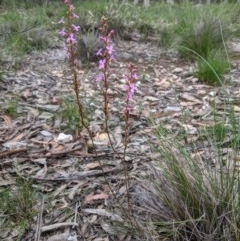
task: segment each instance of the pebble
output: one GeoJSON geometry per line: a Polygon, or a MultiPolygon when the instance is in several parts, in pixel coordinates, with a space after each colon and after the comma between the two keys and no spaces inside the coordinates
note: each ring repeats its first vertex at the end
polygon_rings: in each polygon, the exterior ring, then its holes
{"type": "Polygon", "coordinates": [[[183,69],[178,67],[179,68],[175,68],[172,72],[172,73],[177,74],[183,72],[183,69]]]}

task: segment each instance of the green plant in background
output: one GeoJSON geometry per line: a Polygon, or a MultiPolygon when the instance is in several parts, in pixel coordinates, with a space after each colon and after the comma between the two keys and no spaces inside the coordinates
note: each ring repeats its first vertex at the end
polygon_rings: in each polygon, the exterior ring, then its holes
{"type": "Polygon", "coordinates": [[[93,30],[91,30],[82,35],[80,40],[78,42],[78,50],[77,54],[80,59],[82,63],[96,62],[98,60],[98,56],[96,54],[99,49],[103,47],[102,43],[100,42],[98,34],[93,30]]]}
{"type": "Polygon", "coordinates": [[[49,20],[45,6],[41,6],[33,5],[36,7],[32,7],[27,11],[22,11],[16,6],[10,10],[0,16],[0,32],[3,33],[0,37],[1,42],[0,44],[3,53],[3,57],[6,55],[17,56],[21,56],[25,54],[29,53],[35,50],[41,50],[45,49],[50,46],[54,45],[53,37],[54,33],[49,29],[54,27],[49,20]]]}
{"type": "Polygon", "coordinates": [[[200,80],[208,84],[215,85],[221,85],[223,84],[222,79],[223,75],[229,71],[230,70],[230,66],[228,61],[226,57],[220,52],[216,52],[218,53],[211,51],[206,58],[202,58],[201,56],[197,58],[197,66],[194,75],[196,77],[200,80]]]}
{"type": "Polygon", "coordinates": [[[209,53],[210,53],[214,50],[221,48],[223,42],[221,25],[219,20],[211,17],[208,17],[201,19],[197,22],[196,19],[194,22],[190,23],[184,21],[180,23],[179,30],[180,40],[179,47],[179,52],[180,56],[187,57],[195,57],[188,51],[184,48],[181,47],[183,46],[190,49],[194,51],[200,55],[204,58],[208,57],[209,53]]]}
{"type": "Polygon", "coordinates": [[[159,30],[159,40],[158,42],[159,46],[165,49],[167,49],[173,45],[174,34],[173,33],[170,28],[166,27],[163,27],[163,28],[159,30]]]}
{"type": "Polygon", "coordinates": [[[218,49],[222,46],[223,38],[229,37],[229,31],[227,34],[227,28],[222,26],[224,21],[224,16],[219,16],[213,13],[214,12],[212,8],[207,9],[204,7],[192,5],[189,1],[181,6],[182,11],[178,11],[176,16],[177,20],[176,30],[179,40],[179,49],[178,49],[180,56],[187,57],[195,57],[188,51],[186,51],[187,48],[192,50],[200,55],[205,59],[212,50],[218,49]]]}
{"type": "Polygon", "coordinates": [[[36,205],[36,191],[34,190],[30,181],[20,178],[16,178],[16,185],[9,188],[4,188],[0,189],[0,214],[3,221],[1,222],[0,231],[2,233],[12,227],[19,227],[18,230],[20,236],[26,229],[31,223],[38,212],[36,205]]]}

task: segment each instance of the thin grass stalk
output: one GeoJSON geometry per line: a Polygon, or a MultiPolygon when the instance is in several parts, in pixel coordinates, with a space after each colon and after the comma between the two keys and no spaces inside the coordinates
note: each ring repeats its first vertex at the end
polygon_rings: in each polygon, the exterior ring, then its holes
{"type": "Polygon", "coordinates": [[[206,63],[213,72],[214,74],[217,78],[220,84],[223,85],[223,83],[220,78],[219,76],[214,69],[204,57],[203,57],[195,51],[192,50],[187,47],[183,46],[180,47],[184,49],[185,49],[195,54],[196,55],[202,60],[206,63]]]}

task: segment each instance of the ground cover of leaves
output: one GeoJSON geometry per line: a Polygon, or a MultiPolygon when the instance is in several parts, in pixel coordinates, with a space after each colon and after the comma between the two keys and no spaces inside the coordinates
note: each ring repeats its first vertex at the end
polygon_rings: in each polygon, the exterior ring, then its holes
{"type": "MultiPolygon", "coordinates": [[[[74,133],[64,131],[64,119],[59,113],[65,96],[72,94],[71,87],[71,76],[67,67],[64,52],[60,46],[56,48],[34,53],[22,59],[22,67],[15,71],[9,69],[4,72],[0,85],[0,187],[7,187],[15,184],[17,175],[32,180],[34,187],[39,193],[37,203],[38,216],[22,236],[21,240],[63,241],[68,240],[132,240],[130,235],[113,236],[106,221],[111,215],[109,208],[113,198],[104,177],[108,180],[117,196],[124,201],[126,193],[124,182],[124,176],[121,158],[109,148],[109,144],[103,129],[103,117],[101,106],[100,90],[96,83],[97,66],[93,64],[78,71],[82,83],[83,99],[91,117],[91,127],[97,149],[97,155],[94,154],[85,139],[75,137],[74,133]],[[15,118],[8,115],[6,110],[9,103],[16,103],[17,111],[15,118]],[[59,133],[73,134],[73,139],[66,142],[58,141],[59,133]],[[99,160],[104,168],[100,168],[99,160]]],[[[233,63],[231,72],[225,77],[227,84],[223,87],[212,87],[199,82],[192,74],[194,67],[193,63],[184,61],[172,55],[164,55],[159,48],[151,43],[129,42],[116,43],[116,60],[113,64],[109,95],[111,99],[110,108],[110,128],[116,150],[120,154],[123,149],[122,143],[124,130],[123,112],[124,108],[124,84],[122,75],[126,70],[127,64],[131,61],[136,64],[141,82],[135,101],[136,107],[131,116],[131,127],[128,150],[126,159],[128,164],[130,180],[136,180],[146,175],[147,165],[151,162],[154,155],[152,149],[156,141],[151,130],[157,125],[162,125],[177,135],[183,134],[185,143],[192,155],[204,155],[208,153],[205,143],[199,136],[199,128],[211,126],[215,123],[212,117],[213,103],[216,103],[215,114],[220,119],[232,105],[238,116],[240,109],[240,66],[237,60],[233,63]],[[149,125],[149,118],[155,121],[155,126],[149,125]],[[195,148],[191,149],[194,144],[195,148]]],[[[15,240],[18,234],[17,227],[13,229],[0,234],[2,240],[15,240]]],[[[214,162],[213,158],[209,159],[214,162]]]]}

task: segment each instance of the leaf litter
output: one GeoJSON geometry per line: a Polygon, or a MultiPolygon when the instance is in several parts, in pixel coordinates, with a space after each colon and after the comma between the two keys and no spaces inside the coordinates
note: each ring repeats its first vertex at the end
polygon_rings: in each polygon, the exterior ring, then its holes
{"type": "MultiPolygon", "coordinates": [[[[152,161],[152,157],[159,157],[150,150],[157,142],[151,131],[158,125],[162,125],[176,136],[180,133],[186,135],[185,143],[192,156],[204,158],[209,155],[208,143],[201,140],[199,129],[213,126],[214,122],[211,118],[213,102],[217,103],[215,113],[220,119],[226,109],[221,109],[224,105],[230,109],[233,103],[236,114],[240,112],[240,82],[229,83],[225,88],[208,86],[198,82],[192,75],[193,65],[178,59],[173,55],[163,55],[160,49],[151,43],[119,42],[116,47],[116,61],[113,65],[112,84],[109,91],[110,101],[110,135],[117,152],[111,150],[107,134],[104,130],[101,110],[100,91],[95,82],[97,67],[93,64],[79,71],[79,77],[82,82],[81,91],[86,94],[83,98],[86,103],[96,102],[90,110],[91,122],[94,143],[97,148],[95,154],[88,138],[80,137],[71,131],[63,133],[62,126],[64,119],[58,114],[65,95],[72,94],[71,87],[71,79],[62,49],[50,49],[41,53],[37,52],[23,59],[23,68],[16,71],[9,70],[4,73],[0,85],[1,94],[0,99],[0,156],[1,162],[0,187],[14,186],[16,175],[32,180],[36,189],[41,193],[45,200],[39,198],[38,202],[41,207],[37,217],[32,224],[22,236],[22,240],[49,241],[64,240],[132,240],[131,235],[118,233],[108,224],[108,220],[122,220],[121,214],[112,210],[113,200],[112,190],[122,202],[126,201],[126,188],[124,182],[124,176],[121,158],[124,127],[123,115],[124,107],[124,89],[121,81],[123,73],[129,61],[134,62],[137,66],[141,82],[135,101],[136,108],[131,115],[131,127],[126,159],[131,180],[138,180],[148,175],[148,164],[152,161]],[[11,100],[17,101],[16,109],[17,117],[13,118],[6,113],[6,107],[11,100]],[[111,184],[112,191],[106,184],[106,178],[111,184]],[[154,120],[154,125],[149,125],[149,119],[154,120]],[[116,239],[112,239],[113,234],[116,239]]],[[[14,240],[19,233],[18,228],[8,231],[5,240],[14,240]]],[[[232,79],[239,79],[240,71],[235,64],[230,74],[232,79]]]]}

